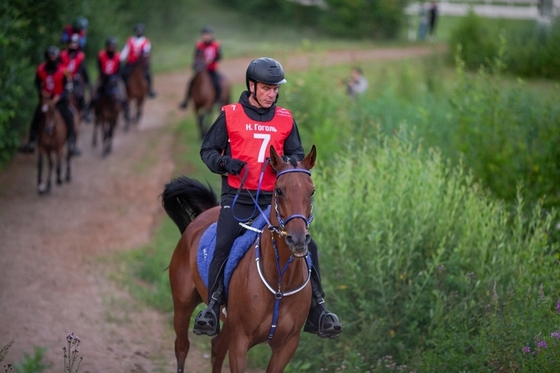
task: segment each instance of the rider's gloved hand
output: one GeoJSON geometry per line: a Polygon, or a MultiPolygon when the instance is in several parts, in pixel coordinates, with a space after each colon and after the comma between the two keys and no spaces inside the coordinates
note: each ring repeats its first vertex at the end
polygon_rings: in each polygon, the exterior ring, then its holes
{"type": "Polygon", "coordinates": [[[236,175],[240,173],[243,168],[246,164],[246,163],[238,159],[232,158],[228,156],[224,156],[222,160],[222,167],[229,173],[233,175],[236,175]]]}

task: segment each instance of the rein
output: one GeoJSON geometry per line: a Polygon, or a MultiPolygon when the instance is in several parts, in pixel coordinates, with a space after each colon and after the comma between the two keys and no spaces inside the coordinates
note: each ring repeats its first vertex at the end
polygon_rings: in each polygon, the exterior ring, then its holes
{"type": "MultiPolygon", "coordinates": [[[[279,316],[279,312],[280,302],[283,297],[294,295],[304,289],[311,279],[312,263],[309,255],[305,256],[306,263],[308,268],[308,274],[307,278],[301,286],[293,290],[282,292],[281,289],[283,275],[293,261],[294,258],[292,254],[282,269],[280,266],[279,254],[277,244],[272,234],[272,242],[275,253],[275,257],[278,274],[278,278],[277,291],[270,285],[264,276],[260,263],[260,242],[262,231],[244,223],[238,222],[242,227],[258,233],[255,243],[256,264],[260,279],[268,290],[273,294],[275,299],[272,322],[270,330],[266,340],[270,341],[273,338],[275,333],[279,316]]],[[[281,216],[278,207],[277,198],[274,199],[274,207],[278,223],[278,226],[273,226],[257,202],[264,171],[267,164],[265,161],[262,168],[258,186],[257,193],[255,198],[248,192],[256,207],[264,218],[268,226],[268,231],[275,232],[281,237],[285,237],[287,234],[284,229],[286,224],[291,220],[297,218],[305,220],[307,230],[313,220],[313,204],[309,217],[299,214],[293,214],[284,220],[281,216]]],[[[293,172],[302,172],[311,175],[310,170],[294,168],[285,170],[277,173],[276,179],[285,174],[293,172]]],[[[248,169],[245,167],[245,172],[243,177],[239,177],[241,182],[231,208],[233,214],[233,207],[248,175],[248,169]]]]}

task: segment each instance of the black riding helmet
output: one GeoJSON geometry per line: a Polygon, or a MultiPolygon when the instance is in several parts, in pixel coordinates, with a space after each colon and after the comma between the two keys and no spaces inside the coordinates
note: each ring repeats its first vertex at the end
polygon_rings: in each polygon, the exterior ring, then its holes
{"type": "Polygon", "coordinates": [[[209,34],[213,34],[213,30],[212,26],[206,25],[208,26],[204,26],[201,30],[201,34],[207,33],[209,34]]]}
{"type": "Polygon", "coordinates": [[[246,72],[246,82],[247,90],[249,90],[249,81],[260,82],[265,84],[278,85],[288,82],[284,78],[284,71],[282,65],[277,61],[271,58],[266,57],[262,57],[251,61],[246,72]]]}
{"type": "Polygon", "coordinates": [[[46,61],[47,60],[54,59],[58,59],[60,55],[60,51],[58,47],[54,46],[49,46],[45,51],[44,56],[46,61]]]}
{"type": "Polygon", "coordinates": [[[82,17],[77,17],[75,21],[73,23],[73,28],[76,30],[81,31],[88,28],[88,21],[86,18],[82,17]]]}
{"type": "Polygon", "coordinates": [[[134,30],[134,34],[139,37],[143,35],[145,27],[144,24],[140,23],[139,23],[135,25],[134,30]]]}
{"type": "Polygon", "coordinates": [[[116,48],[117,44],[118,41],[116,37],[110,37],[106,39],[105,45],[106,47],[110,47],[111,46],[116,48]]]}

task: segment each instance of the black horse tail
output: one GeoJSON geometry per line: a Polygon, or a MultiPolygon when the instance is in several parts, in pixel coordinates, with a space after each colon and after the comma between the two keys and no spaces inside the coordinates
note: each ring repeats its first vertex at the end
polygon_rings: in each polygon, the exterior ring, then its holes
{"type": "Polygon", "coordinates": [[[217,197],[210,185],[206,186],[199,181],[183,176],[181,176],[173,179],[165,185],[163,193],[161,195],[162,205],[168,215],[175,223],[182,234],[190,223],[199,215],[203,212],[218,205],[217,197]]]}

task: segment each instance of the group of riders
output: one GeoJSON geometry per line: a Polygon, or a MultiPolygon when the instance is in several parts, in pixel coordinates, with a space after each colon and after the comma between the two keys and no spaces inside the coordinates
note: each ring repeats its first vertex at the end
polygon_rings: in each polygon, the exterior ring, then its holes
{"type": "MultiPolygon", "coordinates": [[[[194,332],[211,336],[219,333],[219,317],[220,305],[226,303],[223,291],[224,265],[235,239],[241,232],[238,216],[244,216],[246,222],[255,218],[255,202],[264,209],[271,203],[275,176],[269,169],[261,175],[264,161],[261,152],[263,137],[255,136],[256,128],[263,128],[267,133],[263,134],[285,159],[294,165],[305,157],[297,125],[289,110],[276,106],[280,85],[286,83],[283,68],[279,62],[271,58],[264,57],[252,60],[247,69],[245,78],[247,90],[242,93],[237,104],[223,106],[220,114],[204,138],[200,152],[202,160],[212,172],[222,175],[221,211],[218,220],[215,254],[210,265],[209,275],[207,308],[201,311],[195,319],[194,332]],[[240,194],[239,175],[248,168],[244,193],[240,194]]],[[[37,67],[36,84],[41,98],[50,99],[58,108],[68,127],[68,150],[75,155],[81,152],[76,147],[76,137],[67,84],[81,79],[91,90],[91,85],[84,65],[85,55],[83,51],[86,41],[87,20],[80,17],[71,26],[65,27],[60,41],[67,43],[68,48],[62,52],[55,46],[48,47],[45,53],[45,61],[37,67]]],[[[138,23],[134,29],[134,35],[128,39],[121,52],[117,52],[117,40],[113,37],[106,39],[105,48],[98,53],[99,81],[88,106],[84,101],[75,103],[78,109],[84,109],[84,119],[89,120],[89,110],[99,97],[105,84],[116,77],[121,77],[125,81],[140,57],[150,53],[151,43],[144,35],[144,25],[138,23]],[[126,62],[121,70],[121,61],[126,62]]],[[[321,337],[335,338],[342,330],[342,325],[337,316],[326,308],[319,270],[319,258],[316,244],[312,239],[308,244],[313,264],[311,280],[313,298],[304,331],[317,334],[321,337]]],[[[216,102],[221,96],[220,78],[217,67],[222,55],[220,43],[214,39],[212,27],[206,26],[201,31],[201,37],[195,46],[194,71],[206,70],[210,75],[215,91],[216,102]],[[202,60],[202,67],[197,66],[202,60]]],[[[29,136],[29,142],[22,147],[22,151],[33,152],[42,105],[38,104],[34,115],[29,136]]],[[[191,79],[185,101],[180,104],[181,108],[186,108],[193,88],[191,79]]],[[[150,72],[147,66],[146,75],[149,86],[149,96],[154,97],[150,72]]],[[[121,90],[120,98],[127,114],[125,91],[121,90]]]]}
{"type": "MultiPolygon", "coordinates": [[[[137,24],[134,28],[134,33],[126,42],[121,52],[117,50],[117,39],[113,37],[106,38],[105,48],[98,53],[97,62],[99,79],[94,90],[92,86],[85,62],[86,56],[84,51],[87,39],[88,19],[79,16],[73,23],[64,27],[60,39],[61,43],[66,44],[66,49],[61,51],[58,47],[51,45],[45,51],[44,60],[36,69],[35,84],[39,97],[39,102],[35,110],[29,131],[28,142],[20,146],[20,152],[33,153],[36,147],[37,133],[44,103],[55,105],[63,118],[67,128],[68,153],[73,157],[82,154],[76,144],[76,131],[75,122],[79,119],[74,117],[71,105],[81,114],[86,122],[91,122],[91,110],[95,108],[95,104],[109,82],[115,79],[119,80],[118,89],[118,98],[121,103],[126,120],[130,117],[126,93],[124,86],[131,72],[142,56],[149,56],[151,48],[151,42],[144,35],[144,24],[137,24]],[[91,99],[87,104],[84,92],[87,87],[91,99]]],[[[145,64],[145,74],[148,84],[148,96],[155,98],[156,94],[153,90],[149,64],[145,64]]]]}

